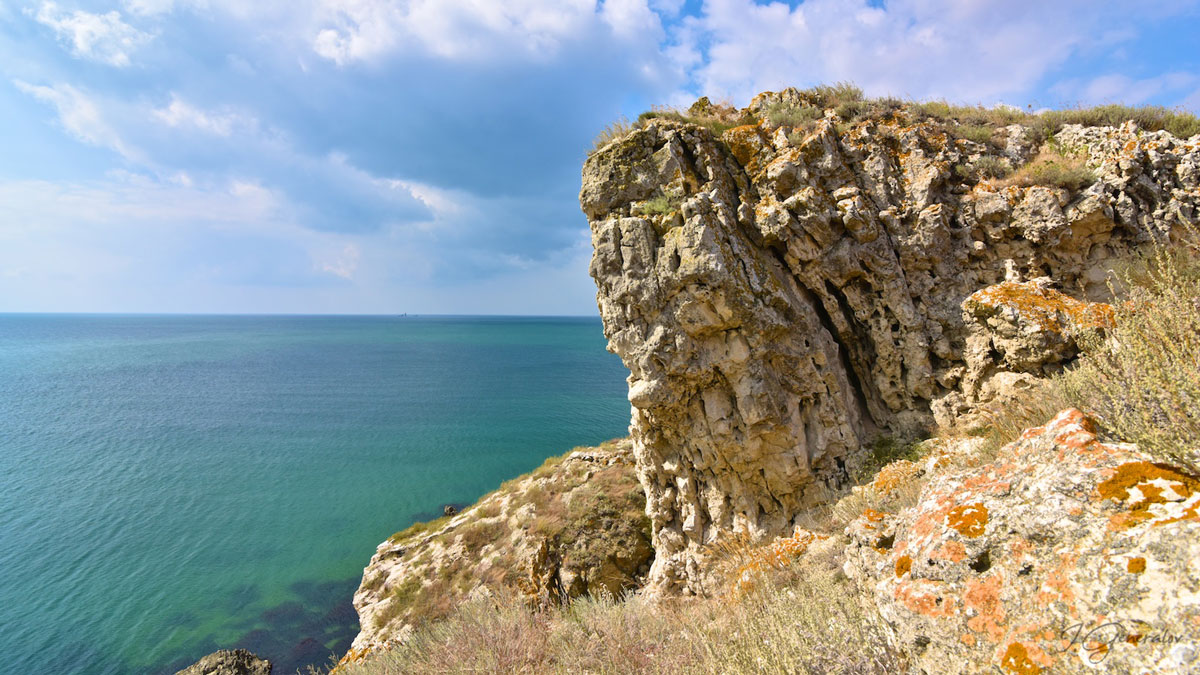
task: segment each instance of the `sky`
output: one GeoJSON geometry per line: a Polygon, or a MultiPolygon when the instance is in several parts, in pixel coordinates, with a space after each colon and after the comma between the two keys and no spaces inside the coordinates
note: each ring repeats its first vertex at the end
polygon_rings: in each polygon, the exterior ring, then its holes
{"type": "Polygon", "coordinates": [[[874,95],[1039,108],[1116,102],[1200,109],[1200,0],[810,0],[790,3],[747,0],[68,0],[0,1],[0,312],[596,314],[595,289],[586,269],[591,252],[588,225],[577,204],[580,169],[596,135],[611,122],[658,105],[686,106],[701,95],[743,106],[759,91],[850,80],[874,95]]]}

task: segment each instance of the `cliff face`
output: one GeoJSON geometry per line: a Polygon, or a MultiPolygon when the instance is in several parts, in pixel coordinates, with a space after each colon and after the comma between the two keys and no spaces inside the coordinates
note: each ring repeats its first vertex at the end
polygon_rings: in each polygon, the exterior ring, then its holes
{"type": "MultiPolygon", "coordinates": [[[[597,151],[585,163],[580,201],[591,226],[595,251],[591,267],[609,346],[630,370],[631,434],[657,552],[650,580],[658,591],[701,592],[705,588],[704,547],[731,533],[789,535],[804,510],[828,500],[862,458],[861,448],[880,434],[907,436],[967,418],[1072,359],[1075,346],[1065,331],[1045,331],[1065,321],[1102,321],[1103,309],[1081,301],[1104,299],[1111,259],[1195,220],[1200,208],[1200,137],[1184,142],[1164,132],[1144,133],[1131,125],[1115,128],[1064,127],[1055,138],[1057,152],[1084,160],[1097,180],[1084,190],[980,180],[981,167],[998,164],[1020,167],[1037,152],[1031,131],[1017,125],[1000,130],[990,144],[955,137],[954,128],[901,110],[882,119],[846,125],[830,112],[805,133],[763,123],[727,129],[719,138],[702,126],[657,118],[597,151]]],[[[756,116],[799,95],[792,91],[759,95],[742,116],[756,116]]]]}

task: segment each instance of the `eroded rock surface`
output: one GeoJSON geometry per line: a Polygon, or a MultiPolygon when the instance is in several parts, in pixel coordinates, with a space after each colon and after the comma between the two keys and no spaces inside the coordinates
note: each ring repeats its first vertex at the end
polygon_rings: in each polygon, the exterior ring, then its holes
{"type": "Polygon", "coordinates": [[[979,467],[938,472],[929,479],[917,504],[896,514],[869,511],[848,526],[851,543],[845,553],[844,571],[865,587],[897,641],[923,673],[1080,673],[1095,670],[1117,673],[1182,673],[1200,670],[1200,479],[1152,460],[1132,445],[1100,442],[1090,421],[1077,410],[1066,410],[1043,427],[1027,430],[1021,439],[1002,450],[996,460],[979,467]]]}
{"type": "Polygon", "coordinates": [[[221,650],[205,656],[195,664],[177,673],[177,675],[271,675],[272,665],[269,661],[259,658],[247,650],[238,649],[236,650],[221,650]]]}
{"type": "Polygon", "coordinates": [[[457,514],[411,528],[380,544],[365,571],[354,601],[362,628],[345,660],[353,660],[406,637],[415,625],[445,616],[462,601],[476,594],[517,593],[533,603],[556,602],[587,594],[617,596],[642,584],[654,555],[643,492],[634,472],[631,441],[624,439],[593,448],[578,449],[508,483],[457,514]]]}
{"type": "MultiPolygon", "coordinates": [[[[1006,128],[1003,149],[957,138],[943,125],[898,112],[887,119],[840,127],[831,111],[806,134],[762,124],[732,128],[718,138],[702,127],[657,118],[594,153],[585,164],[580,200],[591,225],[594,251],[591,270],[610,347],[630,370],[631,430],[639,475],[646,490],[657,555],[651,577],[657,591],[703,592],[705,547],[734,532],[765,536],[791,532],[798,516],[842,485],[860,458],[860,448],[879,434],[909,435],[971,413],[1031,375],[1056,368],[1074,356],[1072,343],[1023,333],[1027,325],[964,310],[964,300],[984,287],[1051,279],[1059,292],[1083,300],[1104,300],[1111,259],[1195,220],[1200,204],[1200,138],[1182,141],[1163,132],[1144,134],[1130,124],[1117,129],[1064,128],[1056,138],[1071,151],[1086,155],[1099,180],[1080,192],[1049,186],[1015,187],[970,178],[982,157],[1017,166],[1034,154],[1028,129],[1006,128]]],[[[786,97],[786,92],[756,97],[751,113],[786,97]]]]}

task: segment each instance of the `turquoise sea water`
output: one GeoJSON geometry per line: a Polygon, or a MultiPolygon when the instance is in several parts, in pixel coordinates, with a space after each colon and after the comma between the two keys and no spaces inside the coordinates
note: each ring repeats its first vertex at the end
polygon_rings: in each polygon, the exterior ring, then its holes
{"type": "Polygon", "coordinates": [[[559,318],[292,317],[0,315],[0,670],[16,673],[169,673],[218,648],[246,647],[276,662],[276,673],[289,674],[343,652],[358,629],[350,598],[377,543],[417,519],[433,517],[444,503],[467,503],[553,454],[625,434],[628,418],[623,365],[605,349],[599,319],[559,318]]]}

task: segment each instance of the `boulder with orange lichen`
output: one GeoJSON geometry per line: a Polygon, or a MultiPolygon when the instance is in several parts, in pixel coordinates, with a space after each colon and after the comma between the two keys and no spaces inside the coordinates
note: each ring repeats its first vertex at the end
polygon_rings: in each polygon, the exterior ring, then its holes
{"type": "Polygon", "coordinates": [[[1180,673],[1200,671],[1200,479],[1154,461],[1132,445],[1101,441],[1090,420],[1077,410],[1065,410],[1043,427],[1027,430],[1020,440],[1004,448],[993,462],[978,467],[942,471],[930,477],[917,504],[896,514],[866,513],[848,526],[844,568],[871,596],[899,646],[908,651],[917,670],[927,673],[1012,673],[1137,672],[1180,673]]]}
{"type": "Polygon", "coordinates": [[[962,303],[963,317],[966,333],[962,355],[964,366],[960,390],[943,396],[933,408],[935,417],[942,426],[969,426],[979,417],[976,413],[989,404],[1002,405],[1031,387],[1040,379],[1058,372],[1079,354],[1077,339],[1083,333],[1103,330],[1113,323],[1113,308],[1108,304],[1078,300],[1051,288],[1052,281],[1046,277],[1025,282],[1007,281],[986,287],[968,296],[962,303]]]}

